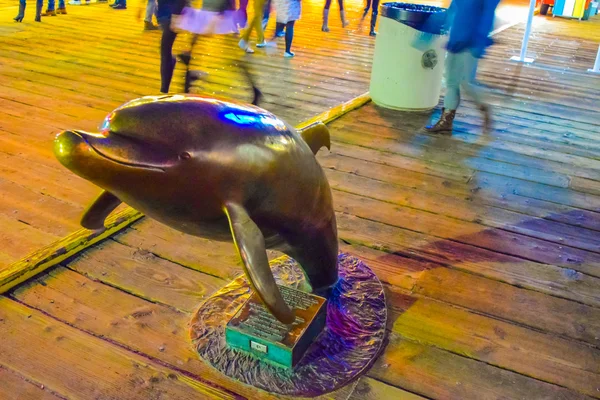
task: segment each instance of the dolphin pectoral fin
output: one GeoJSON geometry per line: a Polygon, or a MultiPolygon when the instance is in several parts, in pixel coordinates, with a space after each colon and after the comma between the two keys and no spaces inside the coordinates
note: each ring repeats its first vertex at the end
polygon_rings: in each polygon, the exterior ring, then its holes
{"type": "Polygon", "coordinates": [[[278,288],[269,265],[265,245],[264,236],[258,227],[249,216],[244,208],[237,204],[228,203],[225,207],[225,211],[229,221],[235,245],[242,259],[245,273],[254,289],[262,300],[265,305],[278,320],[284,323],[288,324],[292,323],[295,319],[294,313],[285,302],[278,288]]]}
{"type": "Polygon", "coordinates": [[[80,222],[83,227],[91,230],[95,230],[104,228],[104,222],[108,215],[121,204],[121,200],[119,199],[113,194],[107,191],[103,190],[99,196],[94,201],[85,211],[80,222]]]}
{"type": "Polygon", "coordinates": [[[303,129],[298,132],[304,140],[309,146],[315,155],[316,155],[319,149],[323,147],[327,147],[330,151],[331,144],[330,139],[330,134],[328,129],[324,123],[320,122],[316,122],[303,129]]]}

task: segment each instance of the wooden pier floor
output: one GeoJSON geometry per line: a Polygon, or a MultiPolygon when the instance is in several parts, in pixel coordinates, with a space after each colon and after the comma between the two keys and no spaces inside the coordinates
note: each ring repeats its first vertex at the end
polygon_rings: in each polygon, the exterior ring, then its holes
{"type": "MultiPolygon", "coordinates": [[[[362,379],[324,398],[357,399],[570,399],[600,398],[600,78],[584,72],[592,66],[599,40],[585,30],[598,28],[598,18],[587,23],[538,17],[530,48],[537,63],[523,67],[508,62],[510,56],[518,53],[523,26],[517,26],[500,33],[479,74],[495,109],[495,132],[485,136],[480,131],[478,110],[467,99],[457,115],[456,131],[452,138],[426,135],[419,131],[429,114],[397,113],[368,104],[329,124],[333,137],[332,151],[318,156],[333,189],[342,250],[363,258],[385,284],[390,316],[389,343],[378,361],[362,379]]],[[[230,381],[200,361],[189,344],[187,325],[193,311],[204,298],[242,272],[232,245],[184,236],[148,218],[0,297],[0,399],[198,399],[199,398],[274,398],[275,396],[230,381]]],[[[42,43],[41,30],[0,37],[0,79],[26,69],[35,79],[8,83],[1,79],[0,155],[3,157],[1,178],[24,193],[36,192],[22,212],[11,195],[2,197],[2,235],[12,232],[5,221],[15,221],[5,210],[17,209],[20,213],[29,212],[26,226],[44,233],[61,225],[57,238],[74,229],[80,209],[97,191],[93,187],[63,172],[45,149],[54,131],[76,122],[79,128],[92,129],[105,112],[122,101],[155,90],[156,74],[145,72],[156,65],[152,40],[138,31],[139,25],[121,29],[135,47],[124,47],[109,41],[99,43],[109,25],[80,33],[96,39],[62,56],[58,67],[51,62],[52,47],[28,50],[24,43],[42,43]],[[114,69],[92,68],[104,60],[106,46],[123,49],[129,56],[116,57],[114,69]],[[96,85],[98,92],[80,92],[78,88],[96,85]]],[[[365,90],[370,65],[366,62],[363,78],[344,81],[344,89],[331,96],[340,81],[329,88],[313,82],[308,95],[299,88],[331,72],[332,79],[340,79],[324,51],[320,62],[298,59],[313,77],[299,75],[293,106],[286,106],[289,95],[274,88],[266,107],[296,123],[365,90]]],[[[370,39],[333,30],[347,50],[369,59],[370,39]]],[[[24,253],[4,246],[5,259],[10,263],[24,253]]],[[[352,65],[347,70],[362,76],[348,52],[339,57],[352,65]]],[[[69,30],[59,20],[53,41],[69,30]]],[[[35,241],[33,232],[15,236],[15,248],[22,237],[35,241]]],[[[92,19],[92,12],[83,8],[72,13],[92,19]]],[[[298,44],[322,37],[310,31],[298,44]]]]}
{"type": "MultiPolygon", "coordinates": [[[[34,22],[34,5],[28,5],[24,23],[13,23],[17,2],[0,0],[0,227],[0,270],[35,250],[71,233],[78,228],[78,217],[87,203],[97,194],[97,188],[65,171],[52,155],[52,141],[56,133],[69,127],[94,131],[108,113],[126,101],[142,96],[159,94],[160,84],[158,50],[160,32],[142,32],[142,23],[135,20],[137,2],[130,2],[130,10],[116,11],[103,4],[67,8],[69,15],[44,18],[41,24],[34,22]]],[[[358,11],[350,13],[354,19],[353,30],[342,30],[337,14],[331,15],[331,33],[324,35],[320,30],[320,2],[305,2],[303,18],[297,25],[294,47],[297,57],[291,60],[283,59],[282,38],[274,54],[259,50],[254,55],[245,57],[265,96],[263,106],[293,125],[367,92],[374,39],[369,37],[365,27],[358,28],[358,11]]],[[[213,37],[200,42],[196,49],[196,67],[209,72],[208,82],[203,88],[205,92],[247,100],[251,96],[235,66],[243,55],[234,37],[213,37]]],[[[182,91],[182,68],[178,66],[172,86],[173,93],[182,91]]],[[[190,37],[181,34],[175,45],[175,53],[187,49],[190,37]]],[[[272,36],[275,20],[271,19],[267,32],[272,36]]]]}

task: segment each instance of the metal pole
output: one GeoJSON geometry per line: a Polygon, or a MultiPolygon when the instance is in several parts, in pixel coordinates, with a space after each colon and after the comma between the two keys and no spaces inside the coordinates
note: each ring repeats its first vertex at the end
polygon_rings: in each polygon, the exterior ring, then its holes
{"type": "Polygon", "coordinates": [[[527,58],[526,56],[529,39],[530,33],[531,35],[531,30],[536,0],[530,0],[530,4],[528,17],[520,54],[520,57],[515,56],[510,59],[514,61],[529,63],[533,62],[535,60],[532,58],[527,58]]]}
{"type": "Polygon", "coordinates": [[[599,46],[595,62],[593,69],[588,69],[588,72],[596,73],[600,73],[600,44],[599,46]]]}

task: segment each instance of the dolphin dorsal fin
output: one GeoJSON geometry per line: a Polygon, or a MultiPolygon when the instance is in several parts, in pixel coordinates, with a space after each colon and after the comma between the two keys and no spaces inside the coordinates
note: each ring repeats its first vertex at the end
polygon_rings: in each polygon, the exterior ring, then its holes
{"type": "Polygon", "coordinates": [[[264,238],[262,233],[258,227],[250,217],[244,207],[231,203],[225,204],[225,212],[228,218],[235,245],[243,262],[244,270],[252,286],[266,306],[277,319],[286,324],[292,323],[295,319],[294,313],[286,304],[278,288],[269,265],[266,251],[264,238]]]}
{"type": "Polygon", "coordinates": [[[298,131],[303,139],[309,146],[315,156],[320,148],[325,147],[330,150],[331,145],[330,138],[330,134],[328,129],[326,125],[319,121],[312,124],[298,131]]]}
{"type": "Polygon", "coordinates": [[[113,194],[104,190],[101,193],[86,210],[83,215],[81,221],[81,225],[85,228],[92,230],[95,230],[104,228],[104,222],[108,215],[121,204],[121,200],[119,199],[113,194]]]}

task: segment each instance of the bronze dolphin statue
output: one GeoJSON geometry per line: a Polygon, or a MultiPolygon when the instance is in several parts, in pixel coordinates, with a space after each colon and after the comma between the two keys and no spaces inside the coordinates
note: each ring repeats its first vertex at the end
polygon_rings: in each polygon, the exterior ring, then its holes
{"type": "Polygon", "coordinates": [[[193,95],[169,95],[154,97],[145,97],[126,103],[107,116],[98,133],[65,131],[57,135],[54,144],[55,155],[63,165],[78,175],[105,189],[83,215],[81,224],[88,229],[103,229],[105,219],[122,201],[149,216],[182,232],[215,240],[230,241],[232,237],[242,259],[246,275],[254,288],[273,315],[284,323],[292,323],[295,317],[280,293],[270,269],[266,249],[276,249],[295,259],[302,267],[314,292],[323,293],[337,282],[337,231],[331,191],[325,175],[314,155],[323,146],[330,147],[329,131],[322,123],[315,124],[299,132],[266,110],[241,103],[193,95]]]}

